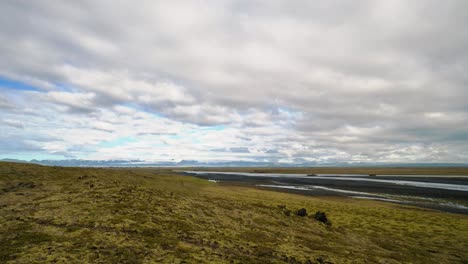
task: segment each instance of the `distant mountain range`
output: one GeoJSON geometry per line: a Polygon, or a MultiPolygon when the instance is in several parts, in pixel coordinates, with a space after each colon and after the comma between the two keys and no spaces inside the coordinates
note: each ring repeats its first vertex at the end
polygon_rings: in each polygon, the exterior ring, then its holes
{"type": "Polygon", "coordinates": [[[215,162],[203,162],[192,160],[184,160],[176,162],[149,162],[142,160],[86,160],[78,159],[56,160],[38,160],[34,159],[29,161],[14,159],[2,159],[0,161],[9,162],[29,163],[52,166],[79,167],[468,167],[468,163],[361,163],[339,162],[320,163],[316,162],[287,163],[267,162],[239,161],[215,162]]]}

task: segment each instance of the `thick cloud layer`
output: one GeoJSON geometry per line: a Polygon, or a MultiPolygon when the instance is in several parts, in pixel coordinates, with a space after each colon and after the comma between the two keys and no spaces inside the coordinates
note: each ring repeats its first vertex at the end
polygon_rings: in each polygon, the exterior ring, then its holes
{"type": "Polygon", "coordinates": [[[162,1],[1,1],[0,9],[0,157],[170,160],[238,160],[296,162],[308,161],[395,162],[468,162],[468,33],[466,29],[468,5],[465,1],[162,1]]]}

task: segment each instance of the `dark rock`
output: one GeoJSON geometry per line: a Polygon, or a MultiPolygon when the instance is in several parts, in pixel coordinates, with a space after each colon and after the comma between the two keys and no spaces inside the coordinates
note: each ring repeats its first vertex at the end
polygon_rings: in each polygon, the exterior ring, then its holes
{"type": "Polygon", "coordinates": [[[307,174],[307,176],[318,176],[315,174],[307,174]]]}
{"type": "Polygon", "coordinates": [[[376,177],[378,175],[374,174],[369,174],[369,177],[376,177]]]}
{"type": "Polygon", "coordinates": [[[325,213],[326,212],[323,212],[317,211],[314,216],[315,220],[316,220],[328,225],[331,225],[331,223],[328,219],[325,213]]]}
{"type": "Polygon", "coordinates": [[[307,216],[307,210],[304,208],[302,208],[298,210],[294,213],[298,216],[302,216],[301,217],[307,216]]]}

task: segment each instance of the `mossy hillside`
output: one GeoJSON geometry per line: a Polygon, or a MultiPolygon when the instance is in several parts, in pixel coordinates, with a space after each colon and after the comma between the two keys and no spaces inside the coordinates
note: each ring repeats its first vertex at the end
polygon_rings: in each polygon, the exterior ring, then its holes
{"type": "Polygon", "coordinates": [[[228,263],[462,263],[467,260],[468,217],[375,202],[336,198],[317,198],[232,186],[222,186],[200,179],[175,175],[170,170],[156,169],[93,169],[48,167],[26,164],[0,163],[0,262],[23,263],[71,263],[228,263]],[[283,205],[292,211],[304,207],[311,214],[318,210],[325,211],[333,223],[331,227],[316,221],[311,217],[286,216],[278,205],[283,205]]]}

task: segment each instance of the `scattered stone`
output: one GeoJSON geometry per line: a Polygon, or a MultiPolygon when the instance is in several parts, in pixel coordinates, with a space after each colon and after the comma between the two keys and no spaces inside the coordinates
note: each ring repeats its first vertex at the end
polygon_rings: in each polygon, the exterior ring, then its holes
{"type": "Polygon", "coordinates": [[[317,211],[314,216],[315,220],[316,220],[328,225],[331,225],[331,223],[328,219],[325,213],[326,212],[323,212],[317,211]]]}
{"type": "Polygon", "coordinates": [[[294,213],[298,216],[302,216],[301,217],[307,216],[307,210],[304,208],[302,208],[298,210],[294,213]]]}

